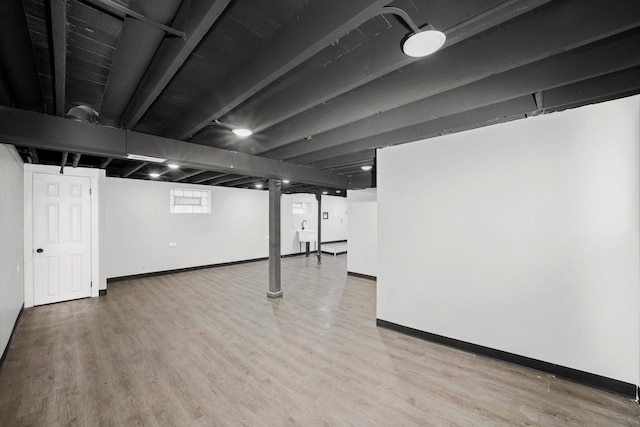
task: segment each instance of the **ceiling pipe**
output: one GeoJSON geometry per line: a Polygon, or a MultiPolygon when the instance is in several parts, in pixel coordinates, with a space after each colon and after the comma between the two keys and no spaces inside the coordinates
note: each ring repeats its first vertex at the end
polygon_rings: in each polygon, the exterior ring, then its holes
{"type": "Polygon", "coordinates": [[[24,9],[21,0],[1,0],[0,5],[0,69],[6,85],[10,92],[11,98],[15,107],[38,112],[44,112],[44,102],[28,26],[24,9]]]}
{"type": "MultiPolygon", "coordinates": [[[[120,126],[122,116],[143,76],[152,60],[165,35],[164,31],[137,19],[128,16],[124,19],[124,24],[116,55],[111,69],[100,110],[100,122],[112,126],[120,126]]],[[[181,0],[141,0],[133,4],[132,9],[151,20],[161,23],[168,23],[173,19],[181,3],[181,0]]]]}

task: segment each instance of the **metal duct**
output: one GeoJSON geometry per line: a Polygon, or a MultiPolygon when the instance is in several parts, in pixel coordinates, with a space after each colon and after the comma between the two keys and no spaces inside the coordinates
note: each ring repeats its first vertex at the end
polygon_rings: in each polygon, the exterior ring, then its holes
{"type": "Polygon", "coordinates": [[[1,0],[0,5],[0,68],[5,82],[14,104],[18,108],[41,112],[44,112],[44,102],[27,21],[21,0],[1,0]]]}
{"type": "MultiPolygon", "coordinates": [[[[115,58],[109,76],[100,111],[100,121],[105,124],[119,126],[123,114],[160,44],[165,36],[165,32],[133,18],[126,16],[115,58]]],[[[140,0],[131,4],[131,9],[156,22],[166,24],[173,19],[182,0],[140,0]]]]}
{"type": "Polygon", "coordinates": [[[66,118],[81,122],[90,123],[95,123],[98,119],[98,113],[90,107],[85,105],[79,105],[71,108],[67,113],[66,118]]]}

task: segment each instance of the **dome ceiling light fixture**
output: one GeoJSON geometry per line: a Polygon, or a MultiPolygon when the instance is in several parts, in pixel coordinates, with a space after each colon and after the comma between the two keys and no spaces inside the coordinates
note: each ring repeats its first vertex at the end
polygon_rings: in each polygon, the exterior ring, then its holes
{"type": "Polygon", "coordinates": [[[407,56],[419,58],[433,54],[443,46],[446,41],[446,35],[442,32],[436,30],[430,25],[426,25],[421,30],[404,10],[394,7],[383,7],[378,11],[377,15],[388,14],[393,14],[398,16],[403,19],[413,32],[403,43],[403,51],[407,56]]]}
{"type": "Polygon", "coordinates": [[[253,134],[253,131],[247,128],[242,127],[224,123],[219,121],[217,118],[214,122],[218,125],[225,128],[230,129],[232,133],[240,137],[247,137],[253,134]]]}

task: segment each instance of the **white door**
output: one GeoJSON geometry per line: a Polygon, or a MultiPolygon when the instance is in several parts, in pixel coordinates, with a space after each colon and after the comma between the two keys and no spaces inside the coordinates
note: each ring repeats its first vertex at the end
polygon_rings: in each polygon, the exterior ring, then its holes
{"type": "Polygon", "coordinates": [[[90,178],[34,173],[33,178],[34,236],[34,305],[40,305],[91,296],[91,231],[90,198],[90,178]]]}

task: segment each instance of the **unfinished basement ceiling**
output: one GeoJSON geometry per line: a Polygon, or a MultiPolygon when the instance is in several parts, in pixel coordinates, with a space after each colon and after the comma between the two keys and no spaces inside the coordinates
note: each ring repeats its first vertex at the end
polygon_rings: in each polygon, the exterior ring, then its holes
{"type": "MultiPolygon", "coordinates": [[[[111,127],[181,142],[185,147],[202,146],[246,154],[254,165],[264,158],[326,172],[325,176],[345,177],[344,185],[324,186],[308,182],[292,182],[282,188],[286,192],[374,187],[374,171],[362,171],[361,166],[375,164],[375,149],[640,93],[640,3],[636,0],[411,0],[384,1],[360,0],[128,0],[4,0],[0,8],[0,106],[0,119],[17,109],[63,118],[71,108],[84,104],[98,113],[94,127],[111,127]],[[420,60],[403,55],[401,45],[411,31],[397,16],[377,14],[385,5],[404,9],[420,28],[428,23],[448,36],[443,50],[420,60]],[[174,34],[124,14],[122,6],[171,28],[174,34]],[[250,128],[255,134],[242,140],[215,122],[250,128]]],[[[174,170],[162,165],[129,160],[94,146],[61,147],[1,133],[4,142],[15,143],[26,162],[61,165],[105,168],[108,176],[148,179],[150,171],[160,173],[159,180],[250,188],[269,176],[260,166],[233,173],[228,169],[191,164],[174,170]]]]}

